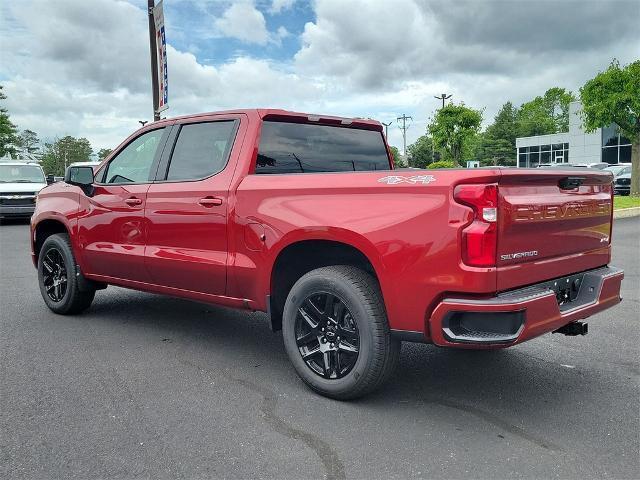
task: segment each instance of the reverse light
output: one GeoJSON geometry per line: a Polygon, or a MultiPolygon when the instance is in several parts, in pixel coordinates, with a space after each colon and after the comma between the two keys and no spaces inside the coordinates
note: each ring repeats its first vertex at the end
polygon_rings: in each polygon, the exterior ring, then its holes
{"type": "Polygon", "coordinates": [[[456,187],[454,191],[454,199],[459,203],[471,207],[474,213],[474,220],[462,232],[462,259],[465,264],[478,267],[491,267],[496,265],[497,239],[497,222],[498,212],[497,208],[498,198],[497,184],[464,184],[456,187]]]}

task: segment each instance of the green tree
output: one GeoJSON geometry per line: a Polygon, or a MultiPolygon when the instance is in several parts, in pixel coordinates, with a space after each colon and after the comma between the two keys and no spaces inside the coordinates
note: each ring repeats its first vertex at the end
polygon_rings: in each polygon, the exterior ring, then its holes
{"type": "Polygon", "coordinates": [[[427,135],[422,135],[412,144],[407,147],[408,159],[408,164],[410,167],[421,168],[427,168],[428,165],[434,161],[433,157],[434,149],[432,139],[427,135]]]}
{"type": "Polygon", "coordinates": [[[580,90],[580,94],[583,108],[583,119],[585,130],[589,132],[615,123],[620,129],[632,142],[632,164],[631,195],[640,195],[640,73],[640,59],[622,68],[615,59],[606,70],[597,74],[594,78],[586,82],[580,90]]]}
{"type": "Polygon", "coordinates": [[[432,136],[435,147],[443,153],[443,160],[451,160],[455,165],[459,165],[466,159],[471,158],[473,142],[479,131],[482,120],[482,111],[472,109],[462,104],[458,105],[450,104],[438,110],[428,128],[429,134],[432,136]]]}
{"type": "Polygon", "coordinates": [[[518,126],[517,131],[517,136],[522,137],[528,136],[543,135],[568,131],[569,117],[569,105],[575,98],[572,92],[568,91],[563,88],[554,87],[547,90],[543,96],[539,96],[528,102],[524,103],[518,111],[517,122],[518,126]]]}
{"type": "Polygon", "coordinates": [[[99,150],[97,154],[99,160],[101,161],[105,159],[112,151],[112,149],[107,148],[103,148],[99,150]]]}
{"type": "Polygon", "coordinates": [[[89,161],[93,152],[89,141],[85,138],[76,138],[69,136],[64,137],[55,141],[56,142],[45,144],[45,150],[40,163],[47,174],[52,174],[56,176],[64,176],[65,168],[70,164],[76,162],[84,162],[89,161]]]}
{"type": "MultiPolygon", "coordinates": [[[[18,143],[17,128],[10,120],[7,110],[4,108],[0,108],[0,158],[9,153],[16,156],[18,143]]],[[[0,100],[6,100],[6,95],[2,92],[3,86],[0,84],[0,100]]]]}
{"type": "Polygon", "coordinates": [[[32,154],[36,153],[39,149],[40,141],[36,133],[32,130],[26,129],[21,132],[18,139],[18,144],[21,150],[25,153],[32,154]]]}
{"type": "Polygon", "coordinates": [[[403,168],[407,167],[406,159],[403,158],[398,148],[394,146],[389,147],[392,153],[394,161],[394,166],[397,168],[403,168]]]}
{"type": "Polygon", "coordinates": [[[508,102],[503,105],[494,118],[494,122],[486,129],[487,136],[495,140],[504,140],[509,142],[515,150],[516,138],[518,134],[518,109],[510,102],[508,102]]]}

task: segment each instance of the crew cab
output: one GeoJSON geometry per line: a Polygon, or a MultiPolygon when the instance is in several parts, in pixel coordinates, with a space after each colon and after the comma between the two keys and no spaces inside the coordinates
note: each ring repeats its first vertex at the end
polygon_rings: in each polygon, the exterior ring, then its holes
{"type": "Polygon", "coordinates": [[[267,313],[273,330],[282,330],[285,348],[297,373],[310,388],[331,398],[350,399],[370,393],[391,375],[398,361],[401,341],[428,342],[447,348],[492,349],[509,347],[546,333],[586,334],[588,325],[579,321],[618,303],[623,271],[610,265],[612,218],[612,174],[594,169],[579,171],[492,168],[396,171],[379,122],[260,109],[201,114],[157,121],[133,133],[96,168],[78,166],[70,169],[65,180],[41,190],[31,225],[32,254],[44,303],[54,312],[73,315],[90,307],[97,289],[113,285],[267,313]]]}

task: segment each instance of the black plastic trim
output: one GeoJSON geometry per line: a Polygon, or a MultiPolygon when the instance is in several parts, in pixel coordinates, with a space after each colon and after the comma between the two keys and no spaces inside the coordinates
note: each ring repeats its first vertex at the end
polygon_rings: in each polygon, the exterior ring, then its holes
{"type": "Polygon", "coordinates": [[[526,313],[524,309],[523,310],[499,312],[453,311],[447,313],[442,322],[442,329],[445,337],[450,341],[456,343],[493,344],[511,343],[517,340],[525,325],[526,313]],[[486,326],[489,319],[491,331],[486,326]],[[479,323],[472,329],[474,322],[479,323]]]}
{"type": "Polygon", "coordinates": [[[412,331],[400,330],[390,329],[391,336],[401,341],[416,343],[428,343],[424,333],[417,331],[412,331]]]}

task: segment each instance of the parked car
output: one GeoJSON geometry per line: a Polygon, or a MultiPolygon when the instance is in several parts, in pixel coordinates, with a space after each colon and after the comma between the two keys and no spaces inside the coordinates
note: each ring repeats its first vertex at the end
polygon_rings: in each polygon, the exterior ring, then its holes
{"type": "Polygon", "coordinates": [[[67,180],[42,190],[31,226],[32,254],[44,303],[57,314],[76,314],[91,306],[96,290],[114,285],[267,313],[273,330],[282,330],[285,349],[299,377],[315,391],[332,398],[347,399],[363,396],[383,384],[399,362],[400,341],[429,342],[446,348],[493,349],[512,346],[552,331],[572,336],[588,332],[583,319],[618,303],[623,271],[608,265],[611,253],[612,196],[611,173],[585,169],[578,177],[559,171],[524,169],[459,169],[395,171],[380,123],[372,120],[329,117],[274,110],[243,110],[189,116],[150,123],[126,139],[95,172],[90,166],[71,167],[67,180]]]}
{"type": "Polygon", "coordinates": [[[603,162],[599,162],[601,163],[593,163],[577,164],[573,164],[573,166],[579,167],[583,167],[601,170],[603,170],[610,166],[610,164],[603,162]]]}
{"type": "Polygon", "coordinates": [[[0,164],[0,223],[3,219],[10,218],[29,218],[33,213],[35,208],[37,193],[48,184],[42,169],[37,163],[13,162],[4,162],[0,164]]]}
{"type": "Polygon", "coordinates": [[[568,163],[555,163],[553,164],[541,164],[537,167],[540,168],[563,169],[582,169],[589,168],[585,165],[568,163]]]}
{"type": "Polygon", "coordinates": [[[631,172],[631,163],[622,163],[618,164],[609,166],[604,169],[605,171],[609,171],[614,175],[614,180],[620,176],[628,173],[629,175],[631,172]]]}
{"type": "Polygon", "coordinates": [[[617,195],[629,195],[631,187],[631,174],[630,172],[618,176],[614,181],[613,185],[614,187],[614,193],[617,195]]]}

